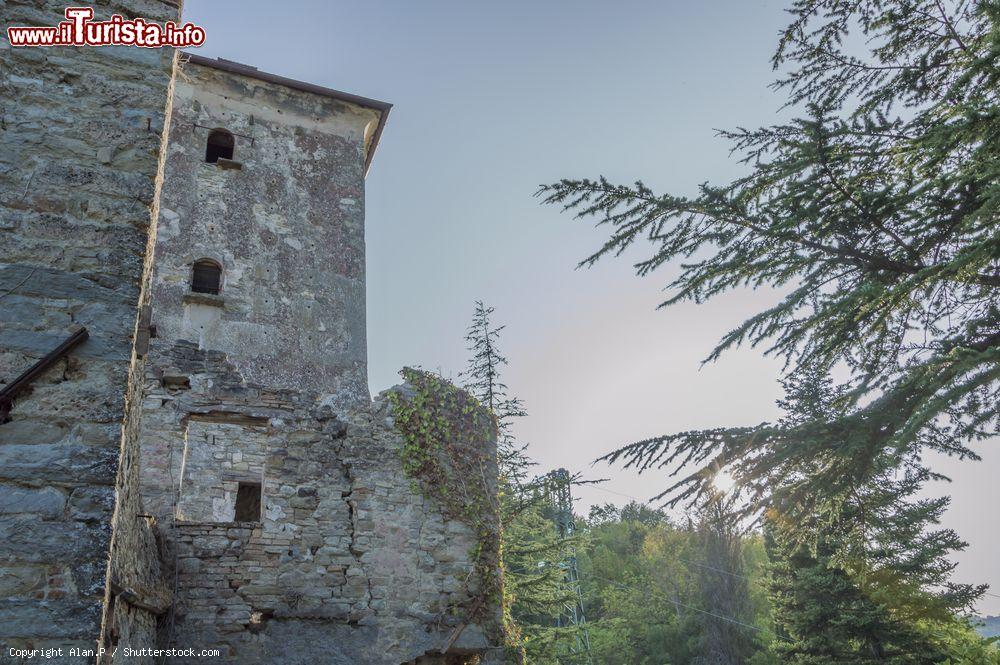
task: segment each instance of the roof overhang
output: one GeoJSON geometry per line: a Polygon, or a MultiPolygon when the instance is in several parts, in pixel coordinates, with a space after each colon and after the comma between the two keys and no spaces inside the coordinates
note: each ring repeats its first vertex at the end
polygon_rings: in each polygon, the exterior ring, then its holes
{"type": "Polygon", "coordinates": [[[255,67],[220,58],[215,59],[186,52],[181,52],[183,61],[240,75],[283,86],[288,88],[335,99],[377,111],[379,116],[378,123],[367,148],[365,167],[366,176],[392,105],[388,103],[285,77],[261,71],[255,67]]]}

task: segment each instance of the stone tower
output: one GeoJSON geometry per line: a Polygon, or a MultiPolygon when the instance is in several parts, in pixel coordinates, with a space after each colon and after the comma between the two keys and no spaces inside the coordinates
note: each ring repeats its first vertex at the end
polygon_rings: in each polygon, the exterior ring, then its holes
{"type": "MultiPolygon", "coordinates": [[[[69,655],[69,649],[94,650],[100,625],[115,499],[116,476],[126,451],[135,451],[136,438],[123,438],[122,425],[138,402],[127,403],[130,376],[137,376],[133,347],[164,126],[169,114],[169,93],[175,53],[170,49],[110,48],[11,48],[0,30],[0,387],[10,387],[18,376],[50,355],[74,330],[85,326],[90,338],[49,364],[0,411],[0,659],[8,663],[9,649],[64,648],[64,657],[49,662],[94,663],[94,657],[69,655]]],[[[7,25],[52,26],[63,20],[67,2],[8,0],[0,3],[0,19],[7,25]]],[[[160,22],[179,19],[177,0],[116,0],[92,3],[101,18],[116,13],[160,22]]]]}
{"type": "MultiPolygon", "coordinates": [[[[496,653],[490,624],[465,612],[475,601],[476,530],[449,515],[402,470],[401,443],[385,399],[372,403],[367,389],[365,327],[364,177],[389,110],[387,104],[280,77],[229,61],[183,55],[176,74],[148,298],[143,308],[145,372],[139,432],[139,501],[134,519],[147,523],[157,542],[155,558],[140,542],[120,545],[112,554],[112,589],[146,597],[147,617],[122,611],[112,602],[105,637],[106,643],[221,650],[223,656],[238,663],[455,663],[496,653]]],[[[490,462],[488,477],[495,478],[495,447],[473,451],[490,462]]]]}
{"type": "MultiPolygon", "coordinates": [[[[497,524],[455,509],[455,491],[404,464],[405,452],[421,445],[396,422],[400,405],[415,404],[422,388],[409,384],[371,401],[366,383],[363,182],[389,109],[386,104],[260,72],[245,65],[141,48],[12,48],[0,40],[0,391],[0,661],[7,662],[8,649],[64,648],[61,664],[113,660],[86,650],[166,648],[217,651],[223,662],[373,664],[496,662],[500,632],[497,524]],[[72,332],[75,345],[54,354],[72,332]]],[[[464,482],[495,502],[495,439],[465,437],[480,411],[459,396],[446,446],[428,446],[430,468],[475,470],[464,482]]],[[[94,3],[97,19],[116,13],[161,22],[179,18],[174,0],[114,0],[94,3]]],[[[12,25],[56,25],[65,3],[7,0],[2,17],[12,25]]],[[[149,654],[123,662],[157,663],[149,654]]]]}

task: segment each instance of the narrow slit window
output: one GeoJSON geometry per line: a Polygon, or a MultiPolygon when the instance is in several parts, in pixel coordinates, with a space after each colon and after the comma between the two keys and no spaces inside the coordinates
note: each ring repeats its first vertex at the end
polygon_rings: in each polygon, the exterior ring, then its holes
{"type": "Polygon", "coordinates": [[[209,163],[217,163],[220,158],[232,160],[234,156],[234,136],[228,131],[221,129],[215,129],[208,134],[205,161],[209,163]]]}
{"type": "Polygon", "coordinates": [[[195,261],[192,271],[191,291],[196,293],[219,294],[221,287],[221,267],[217,262],[206,259],[195,261]]]}
{"type": "Polygon", "coordinates": [[[234,520],[237,522],[260,522],[261,516],[261,485],[258,483],[249,483],[239,482],[238,487],[235,509],[235,515],[234,520]]]}

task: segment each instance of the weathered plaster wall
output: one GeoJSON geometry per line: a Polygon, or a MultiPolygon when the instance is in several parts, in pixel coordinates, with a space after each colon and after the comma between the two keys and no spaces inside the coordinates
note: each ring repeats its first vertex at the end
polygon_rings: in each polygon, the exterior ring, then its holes
{"type": "MultiPolygon", "coordinates": [[[[93,648],[99,631],[128,377],[146,245],[172,65],[173,51],[130,48],[12,49],[0,35],[0,382],[8,382],[63,340],[73,324],[87,325],[91,338],[37,381],[31,393],[17,400],[9,422],[0,426],[0,650],[5,656],[9,646],[93,648]]],[[[62,19],[66,2],[7,0],[1,4],[4,24],[53,25],[62,19]]],[[[161,21],[177,18],[178,3],[167,0],[120,0],[93,3],[99,18],[115,13],[161,21]]]]}
{"type": "Polygon", "coordinates": [[[153,285],[156,327],[161,338],[194,340],[203,348],[224,352],[247,380],[278,388],[293,388],[331,393],[356,405],[367,403],[364,252],[364,136],[379,118],[374,110],[189,63],[178,72],[165,183],[162,194],[153,285]],[[212,258],[223,265],[222,292],[218,298],[189,297],[191,263],[200,258],[212,258]],[[204,161],[207,135],[218,126],[235,134],[235,158],[243,169],[224,169],[204,161]]]}
{"type": "MultiPolygon", "coordinates": [[[[479,590],[473,559],[477,536],[469,526],[447,518],[402,470],[401,443],[384,400],[372,405],[366,383],[364,303],[363,144],[378,116],[373,110],[190,63],[178,74],[159,218],[151,290],[152,322],[158,334],[150,342],[142,404],[142,496],[162,539],[164,579],[175,580],[173,611],[161,622],[160,647],[220,648],[228,661],[246,663],[407,664],[441,648],[456,634],[452,652],[485,652],[491,646],[482,626],[470,625],[456,633],[479,590]],[[263,519],[257,524],[231,522],[234,484],[260,478],[263,489],[263,519]],[[203,162],[208,128],[222,127],[236,134],[236,170],[203,162]],[[212,258],[224,266],[220,296],[190,294],[190,266],[198,258],[212,258]]],[[[495,448],[477,452],[495,461],[495,448]]]]}

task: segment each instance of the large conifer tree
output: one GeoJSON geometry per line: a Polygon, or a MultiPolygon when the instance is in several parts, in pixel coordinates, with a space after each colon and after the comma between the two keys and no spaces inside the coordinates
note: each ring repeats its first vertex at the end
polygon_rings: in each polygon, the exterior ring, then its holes
{"type": "MultiPolygon", "coordinates": [[[[834,423],[792,431],[768,428],[707,438],[664,437],[632,446],[614,456],[648,468],[668,460],[699,462],[720,454],[740,465],[734,470],[747,481],[771,467],[825,455],[830,459],[809,489],[839,488],[846,479],[865,475],[880,452],[926,447],[971,457],[967,442],[998,432],[1000,372],[1000,78],[1000,7],[998,3],[936,0],[797,0],[791,10],[794,20],[783,35],[773,63],[788,73],[776,83],[802,117],[785,125],[724,133],[745,156],[752,174],[721,187],[705,185],[697,198],[656,194],[643,185],[623,186],[600,180],[567,180],[541,188],[544,199],[611,228],[611,238],[585,265],[647,239],[655,252],[636,266],[641,275],[675,260],[683,262],[669,303],[688,299],[700,301],[736,287],[768,285],[788,291],[784,299],[727,334],[709,358],[742,341],[760,344],[802,366],[843,364],[852,371],[852,390],[843,397],[864,406],[834,423]]],[[[683,479],[681,493],[705,487],[703,474],[683,479]]]]}
{"type": "MultiPolygon", "coordinates": [[[[947,655],[948,644],[939,627],[954,623],[949,611],[965,606],[981,589],[952,584],[948,578],[954,567],[947,555],[966,546],[952,530],[934,527],[948,501],[912,498],[929,475],[915,460],[908,460],[904,470],[887,472],[858,485],[835,509],[822,514],[783,510],[788,496],[779,489],[765,520],[768,552],[772,563],[773,617],[780,636],[775,645],[784,662],[800,665],[830,665],[841,663],[912,665],[941,662],[947,655]]],[[[793,427],[802,422],[837,419],[842,402],[826,372],[815,368],[785,381],[786,398],[780,402],[786,411],[782,426],[793,427]]]]}
{"type": "Polygon", "coordinates": [[[783,662],[798,665],[822,665],[891,663],[895,665],[915,665],[940,662],[946,658],[942,646],[934,642],[926,632],[894,615],[890,608],[867,595],[845,570],[833,563],[838,556],[838,538],[828,530],[823,530],[812,547],[802,543],[777,544],[772,537],[768,539],[768,552],[772,562],[772,595],[773,617],[779,636],[773,647],[783,662]]]}
{"type": "MultiPolygon", "coordinates": [[[[641,183],[624,187],[604,180],[567,180],[541,188],[543,199],[610,228],[610,238],[584,265],[647,241],[654,251],[636,267],[643,276],[668,263],[681,262],[668,304],[684,300],[701,301],[737,287],[772,286],[786,295],[745,322],[722,339],[710,359],[739,343],[765,344],[795,369],[840,366],[850,374],[835,412],[801,421],[673,434],[631,444],[606,457],[642,469],[666,469],[681,476],[661,496],[674,505],[708,497],[714,472],[725,466],[745,489],[750,513],[779,505],[786,515],[839,517],[845,503],[869,511],[860,523],[867,529],[885,520],[884,534],[897,530],[883,556],[911,562],[911,578],[925,588],[947,577],[948,566],[902,546],[904,530],[927,549],[937,545],[912,529],[941,512],[942,503],[913,502],[898,511],[891,500],[935,474],[916,463],[927,450],[974,459],[973,443],[1000,431],[1000,4],[983,0],[798,0],[791,6],[792,22],[782,35],[773,63],[782,73],[776,85],[799,118],[784,125],[723,133],[745,157],[751,173],[725,186],[703,186],[697,197],[656,194],[641,183]]],[[[880,546],[878,533],[854,530],[850,540],[872,549],[852,560],[868,562],[880,546]]],[[[952,586],[952,607],[970,603],[977,590],[952,586]]]]}

